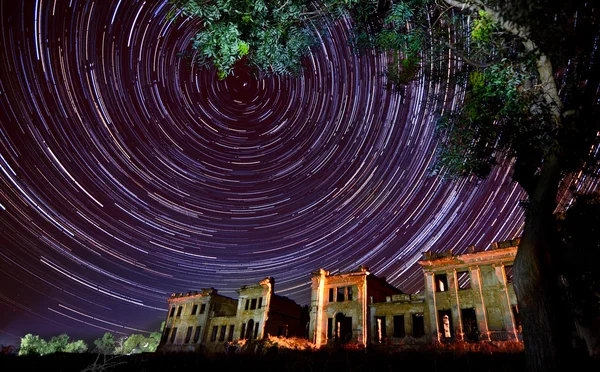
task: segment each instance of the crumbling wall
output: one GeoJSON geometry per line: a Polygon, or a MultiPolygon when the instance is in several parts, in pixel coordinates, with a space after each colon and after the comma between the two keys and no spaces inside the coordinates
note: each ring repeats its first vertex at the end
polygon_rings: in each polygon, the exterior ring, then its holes
{"type": "Polygon", "coordinates": [[[286,297],[274,295],[271,298],[267,322],[265,326],[265,338],[267,335],[285,337],[303,337],[305,326],[302,322],[302,308],[292,300],[286,297]]]}
{"type": "Polygon", "coordinates": [[[203,349],[203,345],[206,341],[208,337],[208,330],[210,321],[214,316],[225,315],[235,317],[237,302],[238,301],[218,294],[216,290],[212,288],[210,289],[205,289],[200,292],[193,292],[174,294],[168,299],[169,307],[161,341],[158,350],[163,352],[176,351],[199,351],[203,349]]]}
{"type": "Polygon", "coordinates": [[[368,303],[384,302],[386,301],[386,297],[391,296],[398,294],[402,294],[403,292],[386,282],[385,278],[379,278],[372,274],[367,276],[367,289],[368,303]]]}
{"type": "Polygon", "coordinates": [[[398,294],[400,295],[387,296],[385,302],[374,303],[370,305],[370,331],[372,343],[395,343],[406,342],[407,340],[425,342],[429,331],[426,327],[428,323],[428,315],[425,310],[424,296],[420,295],[398,294]],[[385,323],[383,326],[384,334],[379,335],[377,319],[383,319],[385,323]],[[416,325],[420,330],[414,329],[413,324],[419,321],[414,317],[423,317],[421,324],[416,325]],[[402,318],[402,327],[396,329],[399,317],[402,318]]]}
{"type": "Polygon", "coordinates": [[[226,351],[228,342],[234,341],[236,339],[235,335],[239,328],[236,316],[223,316],[219,317],[214,317],[210,318],[206,328],[207,328],[205,333],[206,337],[203,343],[207,351],[214,352],[222,352],[226,351]]]}

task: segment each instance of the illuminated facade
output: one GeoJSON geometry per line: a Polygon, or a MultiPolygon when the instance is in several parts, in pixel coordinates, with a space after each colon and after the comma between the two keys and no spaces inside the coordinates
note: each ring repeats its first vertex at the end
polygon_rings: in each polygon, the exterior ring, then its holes
{"type": "Polygon", "coordinates": [[[225,351],[228,342],[243,340],[261,339],[268,334],[276,336],[304,336],[304,325],[301,318],[301,307],[288,298],[274,294],[274,278],[267,278],[257,284],[242,287],[238,292],[239,296],[238,300],[219,295],[216,289],[212,288],[196,292],[173,294],[168,300],[169,310],[158,350],[164,352],[177,351],[225,351]]]}
{"type": "Polygon", "coordinates": [[[453,340],[475,341],[480,340],[502,341],[519,339],[520,324],[516,298],[512,284],[512,264],[517,253],[518,240],[493,243],[487,251],[475,252],[472,246],[467,254],[453,255],[451,251],[443,253],[426,253],[419,263],[423,268],[425,280],[425,290],[423,294],[404,294],[390,285],[382,278],[378,278],[363,267],[354,272],[331,274],[323,270],[313,273],[312,278],[311,314],[309,336],[318,347],[333,343],[354,342],[363,345],[371,343],[397,343],[409,337],[413,340],[422,342],[453,340]]]}
{"type": "Polygon", "coordinates": [[[318,347],[335,344],[352,343],[363,345],[383,343],[449,341],[455,340],[474,341],[500,341],[520,339],[520,325],[518,307],[512,281],[512,266],[520,240],[492,243],[488,250],[477,252],[470,246],[467,254],[455,255],[450,251],[442,253],[423,252],[423,259],[419,261],[424,273],[425,291],[420,294],[405,294],[362,266],[356,271],[331,274],[323,269],[312,273],[310,320],[302,318],[302,308],[292,300],[274,294],[274,279],[267,278],[257,284],[241,287],[238,300],[220,295],[212,288],[196,292],[174,294],[168,299],[169,309],[159,351],[225,351],[228,343],[243,340],[261,339],[267,336],[304,336],[308,320],[308,338],[318,347]]]}

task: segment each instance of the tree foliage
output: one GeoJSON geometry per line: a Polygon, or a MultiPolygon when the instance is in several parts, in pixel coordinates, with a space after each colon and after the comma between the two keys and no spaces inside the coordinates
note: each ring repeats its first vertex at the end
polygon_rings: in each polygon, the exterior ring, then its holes
{"type": "Polygon", "coordinates": [[[94,341],[95,349],[96,353],[102,354],[109,355],[114,353],[115,349],[115,339],[113,334],[107,331],[102,337],[94,341]]]}
{"type": "Polygon", "coordinates": [[[440,174],[448,178],[472,175],[482,178],[487,176],[493,167],[506,157],[514,157],[517,161],[517,168],[524,166],[540,166],[544,149],[552,146],[555,130],[538,88],[534,88],[536,80],[535,73],[527,63],[504,59],[485,68],[469,72],[463,101],[461,105],[441,116],[437,124],[437,131],[442,140],[433,174],[440,174]]]}
{"type": "Polygon", "coordinates": [[[82,340],[78,340],[70,343],[65,346],[64,351],[64,352],[71,353],[85,353],[88,349],[88,347],[86,343],[82,340]]]}
{"type": "Polygon", "coordinates": [[[304,0],[291,0],[283,2],[264,0],[174,0],[174,5],[179,8],[184,16],[201,19],[202,28],[193,39],[193,48],[195,52],[195,62],[204,68],[213,65],[217,70],[218,78],[223,79],[232,73],[234,64],[243,58],[253,67],[266,74],[291,74],[299,71],[301,64],[301,57],[307,55],[310,47],[315,41],[315,33],[308,22],[309,16],[309,2],[304,0]]]}
{"type": "Polygon", "coordinates": [[[395,84],[407,84],[414,79],[419,70],[423,55],[423,51],[427,44],[428,21],[427,0],[410,0],[398,2],[388,1],[375,1],[361,0],[346,4],[347,9],[353,20],[353,28],[351,32],[350,39],[354,47],[359,50],[370,49],[376,49],[390,54],[392,62],[388,64],[388,79],[395,84]]]}
{"type": "Polygon", "coordinates": [[[21,340],[21,346],[19,351],[19,355],[45,355],[58,352],[77,353],[82,353],[87,351],[87,346],[85,342],[81,340],[69,342],[70,337],[66,334],[60,334],[62,335],[52,337],[48,342],[37,335],[27,334],[21,340]]]}
{"type": "Polygon", "coordinates": [[[46,354],[46,341],[40,338],[38,335],[27,334],[21,338],[21,344],[19,352],[19,355],[42,355],[46,354]]]}
{"type": "Polygon", "coordinates": [[[115,354],[130,354],[144,352],[154,352],[159,345],[161,334],[160,332],[153,332],[147,337],[141,334],[134,334],[121,337],[115,340],[114,336],[110,333],[107,332],[100,338],[95,341],[96,351],[100,354],[108,355],[115,354]]]}
{"type": "Polygon", "coordinates": [[[69,336],[66,334],[60,334],[62,335],[55,336],[50,339],[47,343],[48,349],[46,353],[44,354],[49,354],[59,352],[65,352],[66,349],[69,344],[69,336]]]}

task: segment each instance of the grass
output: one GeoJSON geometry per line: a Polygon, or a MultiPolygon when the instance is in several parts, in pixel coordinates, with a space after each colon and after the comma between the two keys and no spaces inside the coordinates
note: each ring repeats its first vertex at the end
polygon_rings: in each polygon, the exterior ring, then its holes
{"type": "MultiPolygon", "coordinates": [[[[315,350],[310,342],[301,339],[269,337],[263,340],[238,344],[234,352],[209,355],[204,355],[189,353],[172,353],[168,354],[148,353],[125,356],[119,356],[118,360],[106,359],[113,365],[103,365],[104,360],[93,354],[68,354],[60,353],[38,357],[0,356],[0,371],[42,371],[81,372],[87,368],[87,372],[127,372],[131,371],[148,372],[189,371],[233,371],[246,372],[255,371],[268,372],[272,371],[285,372],[323,372],[342,371],[357,372],[413,370],[421,372],[430,371],[453,371],[470,372],[474,371],[501,372],[509,371],[514,372],[525,371],[525,360],[521,342],[486,342],[470,343],[460,342],[437,344],[412,343],[408,342],[394,345],[376,345],[365,348],[360,348],[352,344],[315,350]]],[[[587,370],[600,370],[597,365],[587,370]]]]}

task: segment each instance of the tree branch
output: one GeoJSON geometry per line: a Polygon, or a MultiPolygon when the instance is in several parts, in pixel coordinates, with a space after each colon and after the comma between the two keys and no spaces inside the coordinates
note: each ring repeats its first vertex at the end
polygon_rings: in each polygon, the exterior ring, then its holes
{"type": "Polygon", "coordinates": [[[493,65],[493,63],[480,63],[472,60],[467,57],[454,46],[451,44],[447,42],[442,42],[445,46],[451,50],[464,62],[474,67],[479,68],[484,68],[489,67],[493,65]]]}

